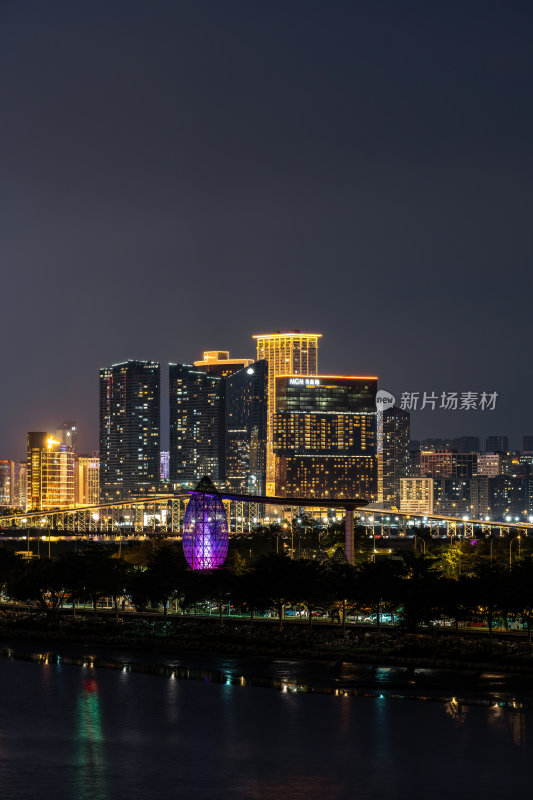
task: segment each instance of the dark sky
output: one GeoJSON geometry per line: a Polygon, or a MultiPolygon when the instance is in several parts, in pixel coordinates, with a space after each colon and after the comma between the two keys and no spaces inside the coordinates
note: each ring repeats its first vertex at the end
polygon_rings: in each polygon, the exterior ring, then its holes
{"type": "Polygon", "coordinates": [[[532,2],[305,0],[94,0],[90,2],[3,0],[0,6],[2,381],[0,424],[0,457],[24,457],[26,431],[53,428],[64,419],[78,419],[83,449],[97,448],[98,367],[132,357],[168,361],[192,361],[205,349],[230,349],[235,357],[255,354],[251,334],[295,327],[323,332],[318,366],[325,372],[378,374],[381,387],[394,391],[498,391],[496,411],[413,413],[412,436],[509,433],[516,447],[521,433],[533,433],[531,347],[533,132],[532,2]]]}

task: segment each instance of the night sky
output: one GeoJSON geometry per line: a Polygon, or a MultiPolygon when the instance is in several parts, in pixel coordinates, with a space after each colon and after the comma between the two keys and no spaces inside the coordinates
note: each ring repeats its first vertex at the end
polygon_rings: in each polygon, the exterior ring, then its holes
{"type": "Polygon", "coordinates": [[[235,357],[255,355],[252,334],[292,328],[322,332],[318,369],[329,373],[378,374],[381,387],[392,391],[498,391],[495,412],[425,412],[412,415],[412,437],[507,433],[516,447],[522,434],[533,434],[531,348],[533,132],[532,2],[300,0],[44,1],[4,0],[0,5],[2,381],[0,425],[0,458],[24,458],[26,431],[54,429],[63,419],[77,419],[84,451],[98,447],[98,368],[128,358],[161,360],[166,387],[167,362],[197,360],[204,349],[230,349],[235,357]]]}

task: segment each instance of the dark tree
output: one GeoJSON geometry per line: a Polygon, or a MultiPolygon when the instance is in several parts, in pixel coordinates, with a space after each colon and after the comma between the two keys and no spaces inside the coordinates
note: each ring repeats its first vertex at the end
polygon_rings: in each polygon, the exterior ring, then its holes
{"type": "Polygon", "coordinates": [[[163,604],[163,613],[166,618],[169,600],[179,593],[183,594],[184,575],[187,570],[185,561],[172,545],[160,545],[149,559],[145,575],[145,584],[147,593],[151,602],[163,604]]]}
{"type": "Polygon", "coordinates": [[[256,570],[259,594],[268,599],[269,607],[276,611],[279,621],[279,630],[283,629],[283,614],[284,606],[295,599],[294,579],[295,575],[295,562],[284,555],[272,555],[261,558],[257,563],[256,570]]]}

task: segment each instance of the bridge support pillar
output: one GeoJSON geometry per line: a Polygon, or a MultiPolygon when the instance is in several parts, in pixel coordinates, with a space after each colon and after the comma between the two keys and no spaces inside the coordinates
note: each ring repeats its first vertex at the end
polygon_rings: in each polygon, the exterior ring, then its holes
{"type": "Polygon", "coordinates": [[[347,561],[350,565],[354,565],[355,561],[354,552],[354,512],[353,508],[346,508],[345,529],[345,552],[347,561]]]}

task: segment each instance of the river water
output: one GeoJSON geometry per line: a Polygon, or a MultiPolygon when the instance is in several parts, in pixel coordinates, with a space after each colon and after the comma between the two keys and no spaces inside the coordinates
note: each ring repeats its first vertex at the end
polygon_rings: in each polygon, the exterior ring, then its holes
{"type": "Polygon", "coordinates": [[[429,671],[373,670],[353,666],[337,675],[332,665],[310,667],[294,662],[246,662],[236,659],[206,659],[193,671],[163,658],[155,669],[149,660],[137,664],[121,657],[63,659],[55,654],[25,655],[4,650],[0,659],[0,783],[3,799],[50,798],[56,800],[121,800],[243,798],[254,800],[340,800],[346,798],[413,798],[505,798],[530,791],[532,711],[528,704],[530,688],[520,678],[516,687],[496,675],[472,676],[458,679],[429,671]],[[446,680],[463,694],[459,697],[443,695],[446,680]],[[512,696],[522,690],[523,708],[512,696]]]}

